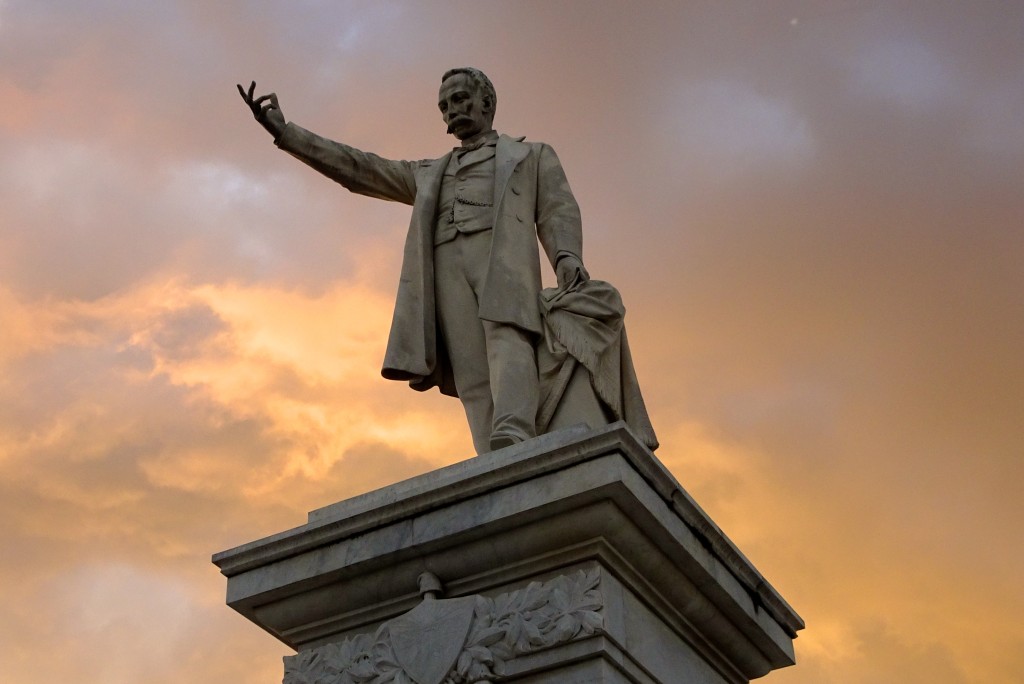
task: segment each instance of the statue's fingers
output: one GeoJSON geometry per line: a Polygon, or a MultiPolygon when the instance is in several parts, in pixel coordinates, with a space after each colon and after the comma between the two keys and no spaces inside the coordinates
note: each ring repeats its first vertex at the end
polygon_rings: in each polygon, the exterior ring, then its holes
{"type": "Polygon", "coordinates": [[[246,93],[241,84],[236,84],[236,86],[242,98],[247,102],[249,101],[249,98],[247,98],[246,93]]]}
{"type": "Polygon", "coordinates": [[[255,88],[256,85],[254,80],[253,80],[248,90],[248,100],[252,100],[254,94],[255,88]]]}
{"type": "Polygon", "coordinates": [[[269,101],[267,105],[263,106],[263,109],[280,109],[276,93],[271,93],[263,96],[254,101],[261,106],[265,101],[269,101]]]}
{"type": "Polygon", "coordinates": [[[258,117],[266,112],[267,110],[275,108],[271,95],[267,94],[260,97],[253,101],[253,109],[258,117]],[[266,104],[263,104],[269,100],[271,101],[266,104]]]}

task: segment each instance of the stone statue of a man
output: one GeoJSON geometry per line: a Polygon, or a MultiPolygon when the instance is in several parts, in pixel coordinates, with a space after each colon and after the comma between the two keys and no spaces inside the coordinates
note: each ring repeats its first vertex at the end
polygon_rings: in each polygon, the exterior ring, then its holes
{"type": "MultiPolygon", "coordinates": [[[[550,146],[496,133],[492,126],[497,100],[492,82],[478,69],[459,67],[443,74],[438,105],[447,128],[462,144],[436,160],[392,161],[322,137],[285,120],[276,93],[254,97],[255,85],[237,88],[256,118],[273,137],[277,146],[355,193],[412,205],[412,216],[406,240],[398,294],[382,374],[388,379],[405,380],[417,391],[435,387],[462,400],[478,454],[522,441],[538,434],[538,410],[543,399],[538,374],[538,353],[544,333],[540,301],[541,279],[538,239],[556,273],[560,290],[589,280],[582,261],[581,215],[556,154],[550,146]]],[[[581,414],[589,422],[607,422],[608,413],[592,398],[594,421],[581,414]]]]}

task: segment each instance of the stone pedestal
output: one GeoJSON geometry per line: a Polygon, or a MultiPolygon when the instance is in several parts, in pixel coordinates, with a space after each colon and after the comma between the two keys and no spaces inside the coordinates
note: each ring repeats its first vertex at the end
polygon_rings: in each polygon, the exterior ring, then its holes
{"type": "Polygon", "coordinates": [[[227,603],[299,653],[285,658],[285,684],[382,683],[451,684],[498,681],[528,683],[732,683],[748,681],[794,663],[792,640],[804,623],[654,457],[620,422],[602,429],[570,428],[489,453],[309,513],[308,524],[213,556],[228,581],[227,603]]]}

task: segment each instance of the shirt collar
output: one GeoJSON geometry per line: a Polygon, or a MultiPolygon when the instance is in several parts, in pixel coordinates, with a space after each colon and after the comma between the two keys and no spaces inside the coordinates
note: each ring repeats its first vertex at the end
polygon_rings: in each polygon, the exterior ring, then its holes
{"type": "Polygon", "coordinates": [[[467,151],[479,148],[485,146],[495,145],[500,135],[494,129],[479,134],[461,142],[461,146],[454,149],[457,151],[467,151]]]}

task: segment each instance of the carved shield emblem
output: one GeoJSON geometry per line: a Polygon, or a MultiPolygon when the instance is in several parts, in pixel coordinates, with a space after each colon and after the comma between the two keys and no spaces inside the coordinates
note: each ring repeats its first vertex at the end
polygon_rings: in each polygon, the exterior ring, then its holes
{"type": "Polygon", "coordinates": [[[407,613],[388,622],[394,654],[402,668],[419,684],[440,684],[453,667],[466,642],[474,611],[475,597],[464,597],[455,599],[425,600],[407,613]]]}

